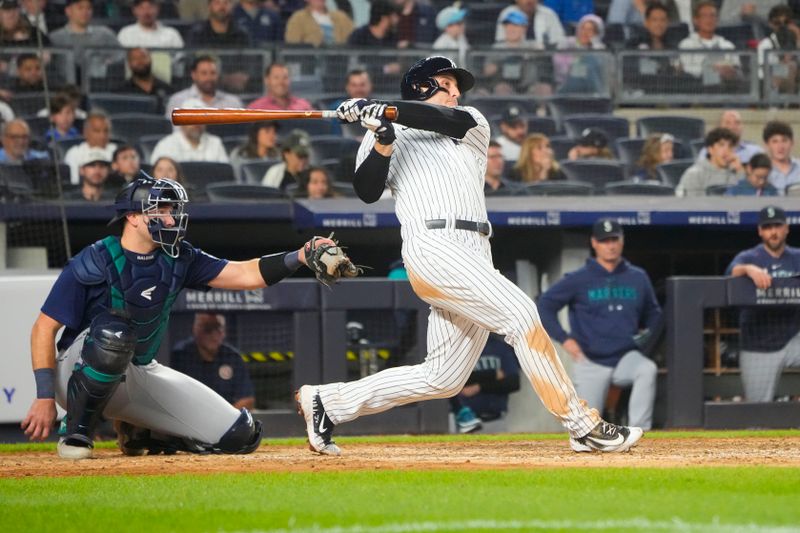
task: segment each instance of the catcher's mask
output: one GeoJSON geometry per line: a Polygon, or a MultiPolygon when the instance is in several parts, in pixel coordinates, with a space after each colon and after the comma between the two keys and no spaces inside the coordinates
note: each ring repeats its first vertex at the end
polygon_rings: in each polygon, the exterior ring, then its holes
{"type": "Polygon", "coordinates": [[[433,96],[436,92],[444,89],[440,87],[434,76],[442,74],[452,74],[456,79],[459,91],[462,95],[472,88],[475,82],[474,77],[467,69],[458,68],[454,62],[448,58],[441,56],[433,56],[422,59],[410,67],[403,77],[401,84],[401,94],[403,100],[413,100],[424,101],[433,96]]]}
{"type": "Polygon", "coordinates": [[[164,178],[156,179],[142,172],[143,176],[133,181],[124,187],[117,196],[113,207],[117,212],[116,216],[108,223],[110,225],[124,218],[126,214],[131,212],[140,213],[146,216],[148,230],[154,242],[159,245],[165,253],[174,258],[180,254],[180,242],[184,239],[188,222],[188,215],[185,211],[185,207],[188,202],[188,196],[183,186],[176,181],[164,178]]]}

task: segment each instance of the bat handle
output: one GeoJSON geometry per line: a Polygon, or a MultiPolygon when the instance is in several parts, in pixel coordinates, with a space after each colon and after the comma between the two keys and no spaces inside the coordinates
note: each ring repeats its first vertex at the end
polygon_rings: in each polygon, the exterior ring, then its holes
{"type": "MultiPolygon", "coordinates": [[[[396,106],[388,106],[384,113],[384,117],[389,120],[393,121],[397,119],[398,115],[398,110],[396,106]]],[[[337,112],[332,110],[326,110],[322,112],[322,118],[337,118],[337,112]]]]}

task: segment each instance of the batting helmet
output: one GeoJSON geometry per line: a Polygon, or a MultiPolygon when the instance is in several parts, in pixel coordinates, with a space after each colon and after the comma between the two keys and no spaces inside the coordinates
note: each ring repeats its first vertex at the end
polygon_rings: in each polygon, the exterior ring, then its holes
{"type": "Polygon", "coordinates": [[[475,82],[473,75],[465,69],[458,68],[454,62],[448,58],[441,56],[432,56],[421,60],[410,67],[403,77],[401,84],[401,94],[403,100],[419,100],[423,101],[428,99],[439,90],[443,90],[434,78],[435,75],[450,74],[456,78],[459,91],[463,94],[472,88],[475,82]]]}
{"type": "Polygon", "coordinates": [[[108,223],[110,225],[124,218],[126,214],[132,212],[141,213],[148,216],[148,229],[155,243],[160,245],[165,252],[172,257],[178,257],[180,250],[180,243],[184,238],[188,222],[188,215],[185,211],[185,207],[188,202],[188,196],[183,186],[177,182],[166,178],[158,179],[153,178],[142,171],[143,176],[134,180],[125,186],[118,194],[113,205],[117,215],[108,223]],[[173,225],[168,226],[163,222],[167,215],[162,213],[159,209],[167,206],[172,208],[168,215],[173,219],[173,225]]]}

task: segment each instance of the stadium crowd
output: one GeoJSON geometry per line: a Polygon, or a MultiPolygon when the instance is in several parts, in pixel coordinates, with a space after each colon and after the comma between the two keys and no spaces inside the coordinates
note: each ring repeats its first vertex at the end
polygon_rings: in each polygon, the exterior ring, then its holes
{"type": "MultiPolygon", "coordinates": [[[[1,0],[0,5],[0,116],[2,123],[1,164],[47,167],[60,177],[67,200],[101,201],[141,170],[151,172],[167,159],[170,175],[182,177],[196,200],[241,194],[241,198],[350,196],[354,157],[364,129],[317,120],[225,126],[171,126],[168,116],[175,107],[248,107],[254,109],[331,109],[347,97],[397,98],[398,79],[411,60],[441,50],[474,71],[479,84],[464,103],[484,111],[496,134],[487,163],[486,190],[490,195],[587,194],[713,195],[790,195],[800,187],[800,165],[793,155],[793,130],[790,123],[774,121],[764,125],[762,142],[743,139],[742,110],[724,110],[717,128],[678,110],[670,116],[635,123],[615,114],[608,52],[637,52],[615,60],[624,84],[646,93],[681,91],[736,95],[752,75],[767,79],[775,94],[797,94],[800,1],[792,0],[622,0],[467,2],[408,0],[178,0],[132,0],[126,3],[83,0],[1,0]],[[758,65],[751,65],[738,51],[757,51],[758,65]],[[232,186],[205,188],[215,181],[232,186]],[[308,59],[319,61],[309,73],[308,59]]],[[[33,180],[13,186],[16,195],[47,196],[57,189],[33,180]]]]}

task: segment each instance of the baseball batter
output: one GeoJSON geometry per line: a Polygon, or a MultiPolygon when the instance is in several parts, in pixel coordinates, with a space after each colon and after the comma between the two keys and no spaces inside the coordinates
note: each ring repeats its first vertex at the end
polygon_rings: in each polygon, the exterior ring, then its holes
{"type": "Polygon", "coordinates": [[[391,368],[354,382],[301,387],[296,396],[300,413],[305,417],[311,450],[324,454],[339,455],[341,451],[332,439],[333,426],[397,406],[426,399],[451,397],[461,390],[482,351],[490,331],[501,334],[514,349],[522,369],[548,410],[565,425],[574,451],[627,451],[642,437],[642,429],[617,426],[604,421],[578,397],[541,322],[533,301],[493,267],[489,238],[491,234],[483,189],[490,129],[485,117],[475,108],[458,106],[458,98],[475,85],[473,75],[444,57],[429,57],[410,67],[400,84],[403,101],[390,103],[398,107],[397,127],[383,117],[385,103],[361,99],[346,100],[337,110],[340,120],[350,123],[359,121],[375,134],[365,136],[358,153],[354,187],[360,198],[369,204],[379,199],[387,183],[394,197],[403,240],[402,254],[414,292],[431,306],[427,338],[428,355],[422,364],[391,368]]]}
{"type": "Polygon", "coordinates": [[[120,447],[125,455],[182,451],[202,453],[250,453],[260,445],[262,429],[246,409],[237,410],[210,388],[185,375],[159,364],[155,359],[175,298],[183,288],[207,290],[211,287],[242,290],[269,287],[289,275],[330,244],[335,252],[340,250],[331,240],[316,237],[298,251],[279,253],[238,263],[213,257],[183,241],[189,217],[184,210],[188,198],[183,187],[172,179],[136,178],[119,193],[114,204],[117,214],[111,222],[122,224],[121,237],[109,236],[82,250],[62,271],[44,304],[31,332],[32,358],[38,396],[21,425],[30,439],[43,440],[49,433],[56,416],[56,400],[66,411],[66,432],[57,445],[61,458],[82,459],[92,457],[94,431],[101,415],[123,422],[118,425],[120,447]],[[56,356],[56,334],[65,327],[60,339],[56,356]]]}

